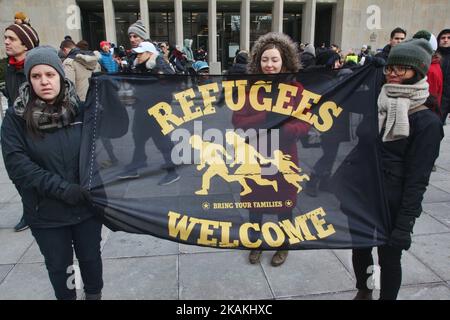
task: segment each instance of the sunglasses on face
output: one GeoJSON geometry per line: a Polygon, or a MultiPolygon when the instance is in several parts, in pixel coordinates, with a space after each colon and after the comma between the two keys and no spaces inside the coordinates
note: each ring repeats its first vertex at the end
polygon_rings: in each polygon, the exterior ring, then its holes
{"type": "Polygon", "coordinates": [[[413,68],[409,66],[393,66],[389,65],[384,67],[383,70],[384,75],[388,75],[394,72],[394,74],[398,76],[405,76],[408,70],[412,70],[413,68]]]}

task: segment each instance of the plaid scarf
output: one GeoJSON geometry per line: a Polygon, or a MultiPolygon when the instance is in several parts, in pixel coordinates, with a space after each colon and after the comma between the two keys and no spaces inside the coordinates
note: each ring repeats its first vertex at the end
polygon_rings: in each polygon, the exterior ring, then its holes
{"type": "MultiPolygon", "coordinates": [[[[71,125],[77,115],[78,115],[80,102],[73,85],[67,78],[65,81],[65,97],[61,106],[50,105],[41,99],[37,98],[33,106],[33,120],[36,124],[39,130],[46,131],[65,127],[71,125]]],[[[17,115],[23,118],[30,99],[30,84],[26,82],[19,88],[19,95],[14,104],[14,110],[17,115]]]]}

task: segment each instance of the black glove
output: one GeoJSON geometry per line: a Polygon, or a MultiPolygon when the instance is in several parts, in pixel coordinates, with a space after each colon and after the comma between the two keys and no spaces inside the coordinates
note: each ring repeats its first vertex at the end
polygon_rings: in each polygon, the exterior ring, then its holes
{"type": "Polygon", "coordinates": [[[76,205],[84,203],[88,203],[91,202],[91,198],[89,192],[81,187],[80,185],[76,184],[70,184],[65,190],[62,195],[62,199],[67,203],[71,205],[76,205]]]}
{"type": "Polygon", "coordinates": [[[402,212],[399,212],[399,213],[396,220],[394,225],[394,229],[399,229],[411,233],[413,232],[413,228],[415,224],[415,220],[416,218],[414,216],[406,215],[402,212]]]}
{"type": "Polygon", "coordinates": [[[411,234],[409,231],[405,231],[400,229],[394,229],[391,234],[390,238],[389,239],[388,245],[401,250],[409,250],[412,241],[411,238],[411,234]]]}

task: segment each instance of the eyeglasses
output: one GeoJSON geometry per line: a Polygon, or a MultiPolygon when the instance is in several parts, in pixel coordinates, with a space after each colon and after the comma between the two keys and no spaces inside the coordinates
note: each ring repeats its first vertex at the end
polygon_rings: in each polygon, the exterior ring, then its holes
{"type": "Polygon", "coordinates": [[[393,71],[396,76],[405,76],[408,70],[412,70],[413,68],[409,66],[396,66],[388,65],[383,68],[383,73],[384,75],[388,75],[392,73],[393,71]]]}

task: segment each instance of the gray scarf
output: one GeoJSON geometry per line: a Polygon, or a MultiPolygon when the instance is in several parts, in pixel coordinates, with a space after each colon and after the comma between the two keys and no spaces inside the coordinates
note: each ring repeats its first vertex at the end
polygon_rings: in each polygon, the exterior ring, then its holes
{"type": "MultiPolygon", "coordinates": [[[[36,100],[34,105],[32,106],[33,110],[33,120],[36,124],[38,129],[43,131],[60,128],[68,126],[72,123],[79,112],[80,101],[76,93],[74,86],[67,78],[65,81],[65,88],[61,88],[65,91],[64,103],[59,107],[47,104],[46,102],[38,98],[36,100]]],[[[28,104],[30,100],[30,84],[26,82],[19,88],[19,95],[14,104],[14,110],[17,115],[23,118],[28,104]]]]}
{"type": "Polygon", "coordinates": [[[429,85],[427,81],[426,77],[413,85],[385,84],[382,89],[378,99],[379,132],[381,133],[385,126],[385,131],[383,135],[383,142],[394,141],[406,138],[409,136],[410,129],[408,115],[413,112],[424,104],[429,95],[429,85]]]}

